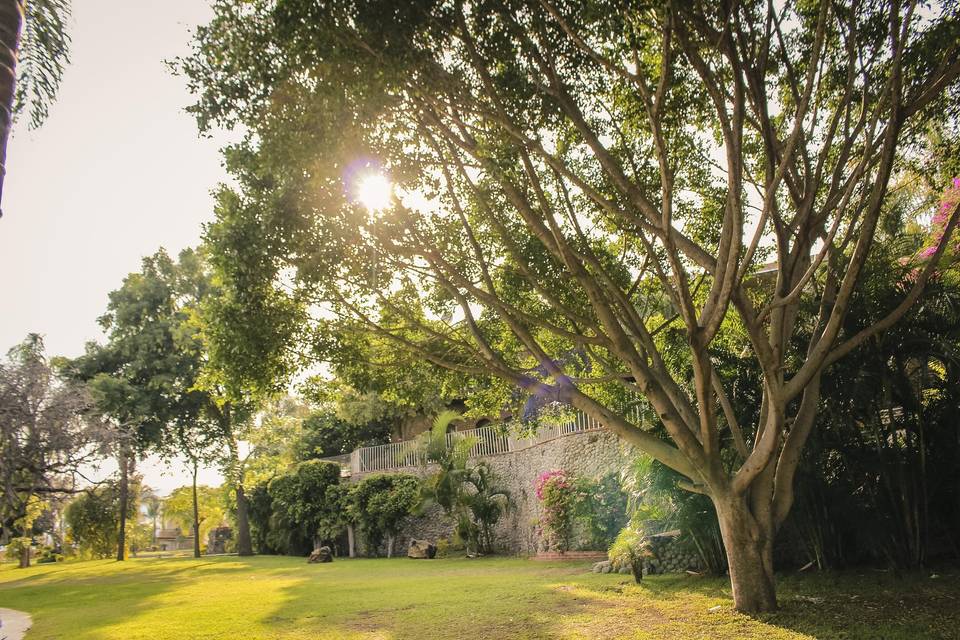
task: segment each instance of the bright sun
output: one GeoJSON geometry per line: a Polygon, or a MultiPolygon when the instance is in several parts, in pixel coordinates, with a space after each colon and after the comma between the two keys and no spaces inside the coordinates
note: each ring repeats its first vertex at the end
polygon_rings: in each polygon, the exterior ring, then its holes
{"type": "Polygon", "coordinates": [[[375,173],[365,176],[357,183],[356,196],[357,200],[370,212],[375,212],[380,211],[389,207],[392,196],[392,184],[384,175],[375,173]]]}

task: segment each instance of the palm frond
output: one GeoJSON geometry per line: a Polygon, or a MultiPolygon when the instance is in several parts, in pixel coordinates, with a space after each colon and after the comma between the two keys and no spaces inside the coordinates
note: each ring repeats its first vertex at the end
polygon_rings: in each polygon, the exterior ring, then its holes
{"type": "Polygon", "coordinates": [[[14,107],[14,113],[19,114],[28,111],[30,128],[38,128],[47,117],[50,106],[55,98],[61,82],[65,66],[69,63],[69,53],[70,37],[67,31],[67,22],[71,14],[70,0],[33,0],[26,3],[26,12],[17,65],[17,83],[14,107]]]}

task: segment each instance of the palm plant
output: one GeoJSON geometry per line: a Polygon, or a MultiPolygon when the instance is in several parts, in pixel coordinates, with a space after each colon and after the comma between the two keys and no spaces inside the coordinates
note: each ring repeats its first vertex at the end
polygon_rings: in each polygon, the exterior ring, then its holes
{"type": "Polygon", "coordinates": [[[66,31],[66,21],[70,14],[70,0],[0,0],[0,62],[8,72],[0,74],[0,164],[0,196],[2,191],[6,165],[6,147],[14,116],[29,108],[31,128],[39,126],[46,117],[48,109],[57,93],[65,64],[69,61],[69,37],[66,31]]]}
{"type": "Polygon", "coordinates": [[[144,486],[142,490],[142,503],[145,509],[145,515],[151,520],[152,524],[150,540],[153,547],[156,543],[157,522],[160,516],[163,500],[156,494],[152,488],[144,486]]]}
{"type": "Polygon", "coordinates": [[[469,472],[467,466],[469,455],[477,440],[471,437],[453,437],[448,440],[447,432],[451,424],[462,416],[453,410],[447,410],[440,413],[435,419],[431,429],[418,437],[415,444],[418,459],[424,464],[436,465],[437,471],[424,480],[423,495],[427,501],[437,503],[447,514],[452,514],[458,504],[462,503],[462,495],[469,472]]]}
{"type": "Polygon", "coordinates": [[[424,433],[417,439],[415,447],[418,459],[425,465],[436,465],[436,471],[424,480],[421,491],[424,504],[436,503],[455,521],[457,534],[468,548],[484,554],[493,552],[493,528],[510,506],[509,493],[497,483],[494,473],[486,463],[469,466],[469,456],[477,441],[474,437],[448,437],[448,430],[452,423],[461,417],[459,413],[449,410],[440,413],[435,420],[430,431],[424,433]]]}
{"type": "Polygon", "coordinates": [[[631,515],[631,526],[627,529],[633,529],[644,537],[663,532],[669,529],[680,529],[680,542],[697,553],[704,565],[711,573],[719,575],[726,569],[724,549],[716,513],[708,499],[704,496],[684,491],[677,486],[679,476],[673,471],[648,456],[639,456],[630,468],[625,471],[622,486],[629,496],[628,509],[631,515]]]}
{"type": "Polygon", "coordinates": [[[506,488],[499,484],[490,466],[482,462],[468,470],[467,484],[472,488],[462,495],[463,504],[472,516],[472,527],[468,530],[473,534],[466,539],[474,542],[478,553],[492,553],[494,546],[493,528],[510,506],[510,495],[506,488]]]}

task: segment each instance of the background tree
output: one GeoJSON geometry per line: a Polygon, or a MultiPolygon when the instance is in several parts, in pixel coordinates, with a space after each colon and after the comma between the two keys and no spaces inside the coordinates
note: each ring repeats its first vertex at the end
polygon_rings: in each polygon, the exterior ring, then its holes
{"type": "Polygon", "coordinates": [[[2,498],[0,502],[0,535],[7,537],[13,535],[30,536],[15,523],[22,522],[31,503],[69,494],[77,490],[77,475],[83,467],[104,455],[109,434],[102,424],[88,413],[91,401],[86,389],[79,385],[59,381],[46,358],[42,338],[32,333],[19,345],[10,350],[5,361],[0,363],[0,481],[2,485],[2,498]]]}
{"type": "Polygon", "coordinates": [[[120,449],[120,458],[129,464],[141,453],[151,449],[166,457],[184,455],[195,473],[202,461],[218,460],[236,493],[238,540],[238,554],[251,554],[243,493],[238,427],[248,412],[226,397],[215,376],[207,374],[207,353],[203,333],[202,306],[216,295],[201,254],[187,248],[173,261],[163,249],[144,259],[141,271],[129,274],[119,289],[111,292],[107,312],[99,321],[109,335],[106,345],[88,344],[87,353],[66,366],[75,378],[89,380],[104,414],[109,415],[126,435],[127,446],[120,449]]]}
{"type": "Polygon", "coordinates": [[[120,523],[131,521],[128,527],[136,527],[135,517],[138,511],[136,484],[133,491],[127,490],[127,497],[123,497],[124,490],[118,481],[112,481],[78,495],[67,507],[65,514],[68,533],[68,541],[77,545],[82,553],[97,558],[107,558],[116,550],[121,537],[120,523]],[[125,504],[127,513],[121,514],[120,509],[125,504]]]}
{"type": "Polygon", "coordinates": [[[199,557],[198,551],[207,546],[205,542],[210,531],[223,523],[226,513],[223,491],[219,488],[202,485],[196,487],[192,485],[174,489],[163,501],[162,511],[164,520],[175,524],[183,530],[191,530],[194,537],[195,557],[199,557]]]}
{"type": "Polygon", "coordinates": [[[180,64],[199,94],[195,112],[201,127],[241,124],[250,135],[225,154],[240,193],[221,192],[207,239],[230,292],[218,324],[220,352],[234,354],[243,376],[264,386],[281,384],[304,343],[324,352],[328,336],[362,327],[440,366],[474,377],[493,376],[529,395],[570,403],[681,475],[684,487],[708,496],[718,513],[737,609],[756,612],[775,608],[773,542],[794,502],[795,475],[817,413],[824,370],[896,323],[916,301],[945,251],[958,217],[955,203],[946,214],[939,242],[907,268],[918,270],[909,290],[870,325],[848,334],[844,322],[889,199],[890,181],[931,150],[922,134],[934,122],[955,137],[960,20],[954,3],[851,2],[779,5],[761,2],[638,5],[618,2],[494,1],[311,3],[220,0],[211,24],[198,30],[195,53],[180,64]],[[726,330],[743,332],[763,380],[759,417],[747,423],[730,408],[730,381],[717,373],[712,351],[726,330]],[[650,401],[660,425],[650,432],[631,422],[623,406],[634,393],[650,401]],[[660,336],[669,328],[685,338],[683,359],[671,359],[660,336]],[[376,202],[365,191],[382,182],[386,173],[396,188],[376,202]],[[310,320],[308,310],[319,307],[344,321],[310,320]],[[816,309],[809,324],[800,325],[800,307],[816,309]]]}

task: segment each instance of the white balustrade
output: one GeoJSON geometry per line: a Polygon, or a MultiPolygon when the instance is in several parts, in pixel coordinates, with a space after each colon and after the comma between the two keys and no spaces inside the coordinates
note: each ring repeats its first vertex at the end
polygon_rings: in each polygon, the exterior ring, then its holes
{"type": "MultiPolygon", "coordinates": [[[[526,437],[510,436],[495,427],[488,426],[462,431],[451,432],[446,435],[448,447],[452,445],[455,441],[471,437],[476,441],[470,451],[470,457],[483,457],[525,449],[559,437],[587,431],[600,430],[603,424],[578,410],[570,420],[559,424],[541,426],[536,433],[526,437]]],[[[414,441],[402,441],[356,449],[350,456],[350,468],[353,473],[363,473],[399,469],[417,466],[422,463],[414,441]]],[[[641,405],[637,403],[626,412],[626,417],[642,429],[646,429],[646,422],[641,405]]]]}

